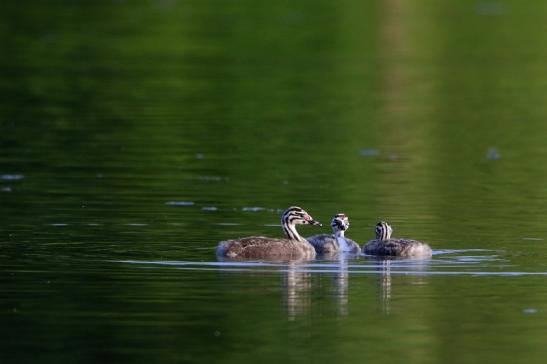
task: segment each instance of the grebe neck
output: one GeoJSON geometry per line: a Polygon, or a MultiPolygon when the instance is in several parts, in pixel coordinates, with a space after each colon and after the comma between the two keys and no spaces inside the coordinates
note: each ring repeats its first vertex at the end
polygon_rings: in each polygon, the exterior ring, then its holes
{"type": "Polygon", "coordinates": [[[335,238],[338,244],[341,251],[350,251],[350,247],[344,235],[344,231],[343,230],[339,230],[335,232],[335,238]]]}
{"type": "Polygon", "coordinates": [[[308,241],[306,240],[300,236],[296,229],[296,227],[294,223],[292,223],[288,217],[284,217],[281,222],[283,230],[288,239],[293,240],[304,242],[308,241]]]}

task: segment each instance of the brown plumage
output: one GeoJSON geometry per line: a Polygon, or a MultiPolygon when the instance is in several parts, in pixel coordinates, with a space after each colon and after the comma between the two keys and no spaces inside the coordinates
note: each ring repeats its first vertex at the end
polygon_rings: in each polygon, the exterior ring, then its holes
{"type": "Polygon", "coordinates": [[[283,239],[276,239],[259,236],[255,237],[251,237],[234,240],[229,240],[221,242],[217,248],[217,255],[220,256],[235,259],[258,259],[281,260],[307,260],[315,258],[315,250],[309,243],[295,240],[283,239]]]}
{"type": "Polygon", "coordinates": [[[428,245],[419,241],[407,239],[391,239],[392,229],[390,225],[386,222],[382,221],[376,225],[376,239],[369,241],[363,247],[363,253],[368,255],[383,256],[392,256],[408,258],[428,258],[432,256],[432,250],[428,245]]]}
{"type": "MultiPolygon", "coordinates": [[[[318,255],[326,255],[330,256],[339,254],[341,252],[340,245],[336,239],[335,235],[321,234],[319,235],[315,235],[307,238],[310,243],[314,248],[318,255]]],[[[356,242],[352,240],[347,238],[343,238],[349,246],[350,250],[345,252],[352,254],[359,254],[361,250],[360,246],[356,242]]]]}
{"type": "Polygon", "coordinates": [[[363,248],[363,253],[368,255],[387,256],[395,256],[409,258],[426,258],[432,256],[432,249],[426,244],[415,240],[401,239],[378,240],[376,239],[368,242],[363,248]]]}
{"type": "Polygon", "coordinates": [[[305,239],[300,236],[296,230],[295,225],[299,224],[322,225],[316,221],[305,211],[301,208],[292,206],[284,211],[281,218],[281,225],[287,237],[286,239],[272,238],[258,236],[222,241],[217,246],[216,253],[218,257],[236,259],[280,260],[307,260],[315,258],[316,253],[314,249],[305,239]]]}
{"type": "Polygon", "coordinates": [[[345,231],[350,227],[349,218],[343,213],[338,213],[331,219],[331,226],[333,230],[333,234],[321,234],[308,237],[307,239],[313,246],[317,254],[321,255],[332,256],[336,255],[342,252],[353,254],[359,254],[361,249],[359,245],[354,241],[344,237],[345,231]]]}

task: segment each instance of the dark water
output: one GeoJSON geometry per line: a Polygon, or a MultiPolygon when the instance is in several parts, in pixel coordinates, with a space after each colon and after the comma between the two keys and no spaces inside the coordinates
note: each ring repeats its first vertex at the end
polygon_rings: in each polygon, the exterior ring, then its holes
{"type": "MultiPolygon", "coordinates": [[[[547,354],[547,58],[547,5],[538,1],[311,1],[258,3],[254,1],[5,1],[0,6],[0,363],[191,362],[268,362],[543,363],[547,354]],[[327,225],[334,212],[347,212],[352,224],[347,236],[362,243],[372,237],[375,223],[382,218],[394,225],[395,235],[428,241],[436,253],[430,261],[319,260],[303,264],[217,262],[213,250],[219,240],[248,235],[280,236],[279,211],[296,203],[327,225]]],[[[301,227],[304,236],[320,232],[318,227],[301,227]]]]}

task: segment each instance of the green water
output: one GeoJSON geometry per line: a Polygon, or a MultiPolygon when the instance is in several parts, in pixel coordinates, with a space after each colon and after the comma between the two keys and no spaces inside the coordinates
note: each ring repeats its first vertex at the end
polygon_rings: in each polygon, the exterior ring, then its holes
{"type": "Polygon", "coordinates": [[[0,363],[192,362],[215,363],[291,362],[406,363],[545,363],[547,355],[547,5],[539,1],[270,1],[49,1],[3,1],[0,8],[0,363]],[[328,231],[329,220],[336,212],[346,212],[352,221],[347,236],[361,243],[372,238],[375,222],[384,218],[394,226],[394,235],[427,241],[435,251],[431,261],[319,260],[305,264],[218,263],[213,251],[219,240],[250,235],[280,236],[279,213],[290,205],[301,205],[325,227],[301,227],[304,236],[328,231]]]}

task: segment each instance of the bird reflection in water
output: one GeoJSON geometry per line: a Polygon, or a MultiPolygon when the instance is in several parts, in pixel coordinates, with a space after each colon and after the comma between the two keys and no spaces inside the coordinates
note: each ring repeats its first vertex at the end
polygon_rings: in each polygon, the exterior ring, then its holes
{"type": "MultiPolygon", "coordinates": [[[[361,265],[349,265],[354,257],[341,255],[322,266],[319,270],[315,264],[313,270],[308,266],[295,263],[289,264],[282,277],[283,301],[287,309],[288,319],[293,320],[299,316],[307,314],[311,311],[313,297],[317,297],[316,291],[321,289],[321,277],[328,278],[328,290],[327,295],[335,301],[336,315],[345,316],[349,314],[349,290],[350,268],[356,268],[361,265]],[[313,275],[321,275],[316,276],[312,282],[313,275]]],[[[381,302],[381,311],[386,315],[390,315],[392,310],[392,299],[393,295],[392,274],[404,274],[404,282],[413,285],[427,284],[427,277],[420,274],[411,274],[427,270],[430,264],[430,260],[386,258],[381,259],[373,258],[374,263],[373,268],[377,273],[377,280],[380,290],[378,297],[381,302]]],[[[317,309],[321,309],[321,302],[313,303],[317,309]]]]}
{"type": "Polygon", "coordinates": [[[349,282],[348,263],[348,254],[341,254],[338,258],[338,269],[335,275],[334,280],[333,292],[336,299],[338,314],[344,316],[348,314],[348,304],[349,300],[348,295],[349,282]]]}
{"type": "Polygon", "coordinates": [[[311,295],[310,295],[312,283],[311,282],[311,273],[304,271],[299,268],[297,264],[290,264],[287,271],[283,276],[284,300],[286,304],[288,316],[289,320],[294,320],[296,316],[301,315],[307,312],[311,305],[311,295]]]}
{"type": "Polygon", "coordinates": [[[389,315],[390,313],[391,286],[391,260],[389,259],[387,260],[383,260],[382,263],[381,285],[382,291],[382,310],[384,314],[389,315]]]}
{"type": "Polygon", "coordinates": [[[427,283],[427,277],[419,275],[412,274],[412,272],[419,272],[428,269],[430,263],[430,259],[400,259],[391,257],[380,260],[381,259],[373,258],[377,261],[376,268],[379,272],[379,283],[381,290],[382,312],[388,316],[391,312],[392,288],[392,267],[395,273],[410,273],[405,280],[408,283],[418,285],[427,283]]]}
{"type": "MultiPolygon", "coordinates": [[[[329,286],[328,295],[335,299],[337,314],[343,316],[348,315],[348,305],[349,301],[348,294],[349,283],[348,260],[348,256],[342,255],[335,260],[336,264],[325,265],[328,270],[311,273],[304,267],[297,264],[292,264],[288,266],[288,270],[284,273],[282,283],[284,294],[284,302],[287,308],[287,312],[289,320],[294,320],[297,316],[305,314],[309,312],[312,305],[312,297],[311,293],[313,284],[312,279],[312,274],[328,275],[329,286]],[[335,271],[333,275],[333,267],[335,271]]],[[[313,289],[319,289],[321,285],[320,283],[313,289]]],[[[321,280],[315,280],[316,284],[321,280]]]]}

